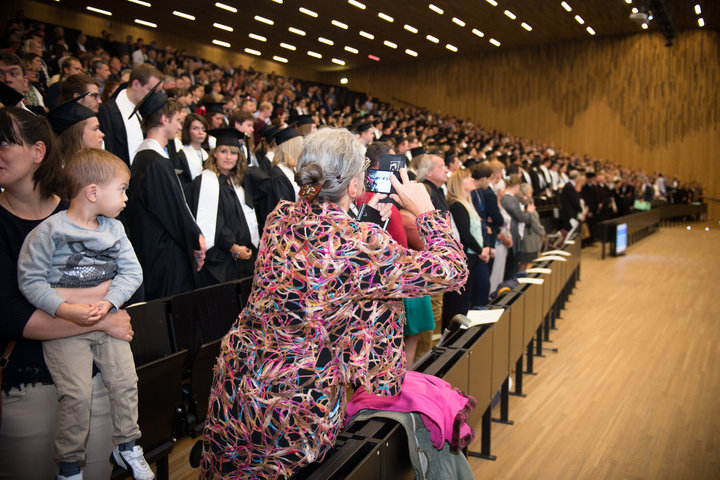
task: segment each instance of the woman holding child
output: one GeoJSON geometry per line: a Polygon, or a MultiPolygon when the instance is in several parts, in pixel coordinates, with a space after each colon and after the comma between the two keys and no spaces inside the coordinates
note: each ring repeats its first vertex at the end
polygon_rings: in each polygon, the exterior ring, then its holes
{"type": "MultiPolygon", "coordinates": [[[[21,109],[9,107],[0,110],[0,187],[4,188],[0,196],[0,302],[3,306],[3,316],[0,322],[0,354],[7,351],[8,343],[15,341],[2,381],[2,423],[0,429],[0,478],[24,479],[53,478],[56,474],[54,438],[58,407],[57,394],[43,356],[42,341],[73,336],[93,331],[100,331],[129,342],[133,335],[128,314],[122,310],[107,315],[96,323],[84,326],[61,318],[55,318],[31,305],[20,293],[17,280],[17,263],[19,252],[27,234],[49,216],[66,209],[69,204],[60,200],[62,162],[57,150],[54,136],[47,121],[21,109]]],[[[85,474],[86,478],[109,478],[111,466],[108,460],[112,450],[112,431],[108,394],[100,374],[94,375],[85,474]]],[[[107,283],[87,290],[88,304],[104,296],[108,287],[107,283]]]]}

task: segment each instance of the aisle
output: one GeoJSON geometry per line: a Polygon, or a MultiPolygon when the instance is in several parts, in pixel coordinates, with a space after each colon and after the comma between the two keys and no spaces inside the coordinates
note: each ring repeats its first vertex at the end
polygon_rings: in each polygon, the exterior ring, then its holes
{"type": "Polygon", "coordinates": [[[525,376],[524,390],[528,398],[511,397],[510,419],[516,421],[514,426],[493,423],[492,453],[498,456],[497,462],[470,459],[476,478],[509,479],[720,479],[720,288],[720,228],[705,232],[704,225],[695,224],[691,231],[679,227],[665,228],[630,248],[625,257],[600,260],[598,247],[583,250],[581,280],[550,339],[560,352],[535,361],[536,377],[525,376]]]}

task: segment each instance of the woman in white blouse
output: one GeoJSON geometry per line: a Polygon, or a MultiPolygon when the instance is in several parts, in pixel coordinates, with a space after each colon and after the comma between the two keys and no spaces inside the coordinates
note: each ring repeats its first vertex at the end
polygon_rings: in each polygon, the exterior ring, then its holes
{"type": "Polygon", "coordinates": [[[182,147],[173,158],[174,166],[184,187],[191,183],[195,178],[201,174],[204,164],[208,157],[208,153],[202,146],[208,136],[207,132],[208,126],[207,120],[202,116],[195,113],[190,113],[186,117],[182,127],[181,136],[182,147]]]}

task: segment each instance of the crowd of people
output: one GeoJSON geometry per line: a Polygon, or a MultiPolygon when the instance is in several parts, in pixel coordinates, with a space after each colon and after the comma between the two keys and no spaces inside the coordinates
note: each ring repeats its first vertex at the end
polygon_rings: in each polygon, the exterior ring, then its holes
{"type": "MultiPolygon", "coordinates": [[[[88,478],[107,478],[107,457],[132,470],[136,478],[153,478],[137,444],[137,406],[123,407],[129,418],[118,418],[116,382],[98,356],[96,344],[125,343],[134,335],[122,304],[140,299],[154,299],[254,275],[250,304],[224,341],[212,397],[203,467],[209,479],[232,471],[292,473],[297,466],[323,456],[343,420],[345,383],[362,384],[368,391],[396,395],[407,365],[430,347],[431,333],[470,309],[484,307],[500,284],[530,266],[545,244],[547,234],[582,228],[587,244],[597,237],[598,222],[661,204],[702,201],[701,185],[626,167],[482,127],[460,117],[379,102],[366,95],[235,66],[213,64],[169,46],[162,49],[139,38],[116,41],[110,31],[95,39],[27,20],[20,14],[9,22],[0,53],[0,240],[2,244],[2,303],[9,308],[0,335],[12,350],[4,377],[0,464],[17,466],[11,478],[47,478],[59,466],[59,478],[76,478],[83,464],[88,478]],[[55,230],[70,232],[42,257],[51,266],[64,265],[41,290],[65,292],[39,301],[26,272],[37,274],[42,231],[45,219],[65,222],[55,230]],[[67,339],[78,337],[89,353],[83,366],[83,409],[66,402],[69,367],[64,361],[67,339]],[[388,154],[401,156],[400,178],[390,177],[396,193],[386,196],[363,191],[366,169],[378,169],[388,154]],[[257,398],[276,399],[276,389],[304,386],[294,407],[266,411],[257,398]],[[320,344],[335,343],[333,349],[299,345],[298,319],[311,325],[320,344]],[[119,244],[93,244],[91,232],[112,227],[119,244]],[[257,436],[248,426],[267,420],[284,435],[257,436]],[[83,411],[80,419],[64,414],[54,442],[57,395],[61,411],[83,411]],[[385,231],[357,216],[369,209],[378,211],[385,231]],[[225,424],[223,411],[240,407],[241,426],[225,424]],[[542,221],[537,209],[543,204],[557,207],[557,216],[542,221]],[[239,371],[231,366],[239,351],[254,358],[239,371]],[[248,455],[238,457],[233,445],[242,436],[248,455]],[[134,279],[119,294],[116,290],[132,272],[134,279]],[[241,400],[228,393],[229,387],[244,391],[241,400]],[[69,439],[62,432],[77,428],[80,433],[69,439]],[[277,449],[295,452],[277,460],[277,449]],[[253,374],[253,386],[240,385],[253,374]],[[273,371],[265,370],[274,354],[273,371]]],[[[126,348],[119,368],[135,372],[126,348]]],[[[134,388],[124,386],[124,396],[134,398],[134,388]]]]}

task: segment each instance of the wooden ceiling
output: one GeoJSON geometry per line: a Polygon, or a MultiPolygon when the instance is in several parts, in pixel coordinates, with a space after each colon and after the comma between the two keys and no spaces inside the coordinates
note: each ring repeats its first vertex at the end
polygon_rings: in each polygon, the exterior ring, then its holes
{"type": "MultiPolygon", "coordinates": [[[[720,28],[720,0],[618,0],[565,0],[572,10],[568,13],[558,0],[356,0],[365,9],[354,6],[346,0],[224,0],[220,3],[236,8],[236,14],[217,7],[214,0],[61,0],[64,7],[94,15],[86,10],[87,5],[111,11],[113,21],[136,25],[135,18],[155,23],[158,30],[191,38],[208,45],[215,39],[230,43],[231,49],[241,53],[247,48],[258,52],[263,59],[270,60],[275,56],[285,58],[289,65],[316,71],[341,70],[389,62],[421,61],[433,58],[562,42],[582,41],[594,38],[642,33],[642,27],[628,18],[633,7],[666,5],[671,19],[678,30],[699,28],[698,17],[704,18],[706,29],[720,28]],[[174,15],[174,10],[195,16],[194,22],[174,15]],[[428,8],[431,1],[444,12],[440,14],[428,8]],[[231,27],[232,32],[213,27],[215,23],[231,27]],[[270,20],[275,24],[269,25],[257,20],[256,15],[270,20]],[[316,13],[316,18],[301,12],[301,7],[316,13]],[[380,12],[392,18],[391,22],[378,17],[380,12]],[[290,27],[303,31],[305,35],[289,32],[290,27]],[[701,5],[701,15],[694,13],[697,2],[701,5]],[[373,35],[373,40],[360,35],[361,31],[373,35]],[[417,34],[407,30],[406,24],[417,29],[417,34]],[[436,37],[437,44],[427,40],[428,35],[436,37]],[[575,15],[582,17],[584,24],[577,23],[575,15]],[[348,28],[332,25],[333,19],[348,28]],[[296,47],[292,50],[282,47],[281,43],[296,47]],[[595,36],[588,34],[587,27],[594,29],[595,36]],[[334,44],[321,43],[320,36],[334,44]],[[417,53],[417,57],[407,54],[407,49],[417,53]],[[319,54],[322,58],[313,57],[308,52],[319,54]],[[496,40],[500,46],[492,45],[491,39],[496,40]],[[342,61],[345,65],[336,64],[333,59],[342,61]],[[506,11],[517,16],[513,20],[506,11]],[[523,22],[532,30],[524,29],[523,22]]],[[[650,23],[648,31],[661,30],[658,14],[650,23]]]]}

